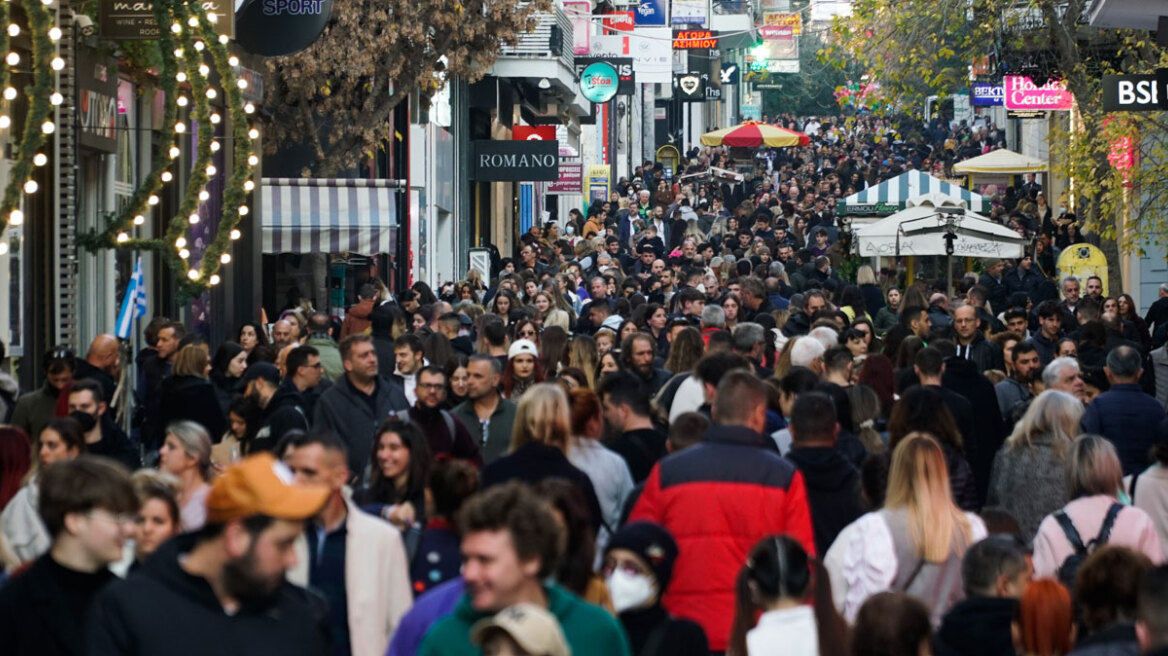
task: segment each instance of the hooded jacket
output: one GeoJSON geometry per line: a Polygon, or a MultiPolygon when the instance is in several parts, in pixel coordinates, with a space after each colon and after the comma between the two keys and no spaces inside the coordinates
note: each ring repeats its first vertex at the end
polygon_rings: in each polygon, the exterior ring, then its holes
{"type": "Polygon", "coordinates": [[[825,554],[841,530],[865,513],[861,500],[860,476],[858,470],[832,447],[802,447],[794,446],[785,457],[792,462],[803,476],[814,531],[816,550],[825,554]]]}
{"type": "Polygon", "coordinates": [[[957,345],[958,357],[971,361],[975,364],[979,373],[983,373],[987,370],[992,369],[1005,370],[1003,356],[999,348],[993,343],[986,339],[983,333],[976,331],[970,345],[957,345]]]}
{"type": "Polygon", "coordinates": [[[299,391],[289,380],[285,380],[277,389],[265,408],[260,426],[249,448],[249,452],[272,451],[286,433],[294,429],[307,430],[310,423],[303,398],[299,391]]]}
{"type": "Polygon", "coordinates": [[[173,656],[276,654],[283,656],[328,656],[330,652],[327,611],[323,600],[304,589],[283,581],[268,598],[242,605],[234,614],[226,613],[208,582],[183,570],[179,564],[179,558],[194,547],[197,535],[184,534],[170,540],[127,579],[109,586],[98,596],[88,630],[89,656],[166,654],[173,656]]]}

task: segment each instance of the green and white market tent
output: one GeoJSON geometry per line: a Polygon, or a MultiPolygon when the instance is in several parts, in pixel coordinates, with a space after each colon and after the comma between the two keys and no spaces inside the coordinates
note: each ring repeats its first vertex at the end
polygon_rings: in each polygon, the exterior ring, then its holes
{"type": "Polygon", "coordinates": [[[896,177],[837,201],[837,214],[843,216],[887,216],[905,208],[907,199],[926,194],[940,194],[959,200],[969,211],[986,214],[990,211],[990,201],[983,196],[958,185],[941,180],[919,170],[910,170],[896,177]]]}

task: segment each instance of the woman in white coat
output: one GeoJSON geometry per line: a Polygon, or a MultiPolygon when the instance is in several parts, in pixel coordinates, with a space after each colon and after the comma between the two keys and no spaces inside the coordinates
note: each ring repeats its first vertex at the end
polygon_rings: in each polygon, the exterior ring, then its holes
{"type": "MultiPolygon", "coordinates": [[[[39,515],[39,476],[33,474],[27,482],[15,495],[0,514],[0,528],[11,555],[22,564],[31,561],[48,551],[52,540],[39,515]]],[[[78,422],[68,417],[54,419],[48,423],[39,436],[37,455],[40,470],[59,461],[73,460],[86,451],[85,437],[78,422]]]]}
{"type": "Polygon", "coordinates": [[[860,607],[869,596],[888,590],[899,590],[920,598],[929,608],[934,627],[954,603],[963,598],[961,562],[967,547],[987,536],[985,525],[975,514],[961,511],[953,502],[944,453],[938,442],[925,433],[912,433],[902,439],[893,453],[884,508],[864,515],[844,529],[827,552],[824,564],[830,576],[835,604],[849,622],[853,622],[860,607]]]}

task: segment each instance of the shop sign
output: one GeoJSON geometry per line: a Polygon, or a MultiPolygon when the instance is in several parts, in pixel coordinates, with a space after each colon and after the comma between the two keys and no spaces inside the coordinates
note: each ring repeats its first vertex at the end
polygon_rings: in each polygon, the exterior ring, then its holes
{"type": "Polygon", "coordinates": [[[570,164],[561,164],[559,168],[559,178],[547,187],[547,194],[578,194],[582,193],[583,174],[583,166],[580,162],[570,164]]]}
{"type": "Polygon", "coordinates": [[[539,126],[531,126],[517,125],[513,127],[512,136],[512,140],[520,141],[529,140],[538,140],[557,141],[556,126],[551,125],[539,126]]]}
{"type": "Polygon", "coordinates": [[[236,20],[239,25],[237,41],[243,48],[252,53],[267,56],[280,56],[292,54],[302,50],[316,41],[327,24],[332,13],[333,0],[244,0],[244,5],[236,12],[236,20]]]}
{"type": "Polygon", "coordinates": [[[1007,119],[1045,119],[1047,112],[1043,110],[1007,110],[1007,119]]]}
{"type": "Polygon", "coordinates": [[[707,26],[709,18],[707,0],[672,0],[672,25],[690,25],[703,27],[707,26]]]}
{"type": "Polygon", "coordinates": [[[635,24],[634,11],[617,11],[610,12],[604,16],[602,21],[604,33],[621,32],[633,31],[635,24]]]}
{"type": "MultiPolygon", "coordinates": [[[[152,2],[141,0],[100,0],[98,10],[98,20],[100,36],[105,39],[114,40],[152,40],[159,38],[160,30],[154,15],[152,2]]],[[[216,17],[215,27],[218,33],[234,38],[235,34],[235,22],[234,5],[232,0],[202,0],[203,9],[209,13],[214,13],[216,17]]]]}
{"type": "MultiPolygon", "coordinates": [[[[585,74],[594,64],[604,64],[610,66],[614,71],[618,83],[614,95],[632,95],[635,91],[635,71],[632,57],[576,57],[574,66],[578,76],[583,80],[585,74]]],[[[582,83],[581,93],[593,103],[607,102],[610,96],[604,100],[593,100],[585,91],[582,83]]],[[[594,71],[603,74],[606,70],[601,68],[594,71]]],[[[596,81],[602,81],[599,77],[596,81]]]]}
{"type": "Polygon", "coordinates": [[[619,80],[616,69],[610,63],[601,61],[587,65],[580,74],[580,89],[583,96],[592,103],[603,103],[609,101],[616,95],[619,85],[619,80]]]}
{"type": "Polygon", "coordinates": [[[766,13],[764,16],[764,24],[768,25],[791,26],[794,35],[800,35],[802,30],[802,18],[801,14],[795,13],[766,13]]]}
{"type": "Polygon", "coordinates": [[[559,165],[558,142],[537,140],[531,141],[510,141],[476,140],[472,142],[472,155],[471,178],[477,181],[553,181],[559,180],[559,165]]]}
{"type": "Polygon", "coordinates": [[[667,23],[667,13],[666,4],[667,0],[642,0],[635,12],[635,26],[665,26],[667,23]]]}
{"type": "Polygon", "coordinates": [[[706,100],[707,90],[707,80],[703,78],[702,74],[692,72],[676,76],[674,85],[678,93],[678,97],[681,102],[700,102],[706,100]]]}
{"type": "Polygon", "coordinates": [[[724,63],[721,65],[720,76],[720,84],[725,85],[735,85],[739,83],[740,73],[739,65],[736,63],[724,63]]]}
{"type": "Polygon", "coordinates": [[[77,117],[79,128],[78,136],[80,145],[105,153],[117,152],[116,130],[119,111],[118,106],[119,93],[117,59],[100,57],[91,49],[83,48],[78,51],[77,72],[78,98],[77,117]]]}
{"type": "Polygon", "coordinates": [[[588,55],[591,49],[591,27],[590,23],[592,9],[591,2],[585,1],[572,0],[563,2],[564,11],[570,18],[573,28],[573,55],[588,55]]]}
{"type": "Polygon", "coordinates": [[[1148,75],[1106,75],[1102,77],[1103,106],[1104,112],[1123,111],[1161,111],[1160,100],[1163,90],[1158,87],[1156,74],[1148,75]]]}
{"type": "Polygon", "coordinates": [[[999,83],[989,82],[973,83],[970,88],[970,92],[971,104],[976,107],[995,106],[999,106],[1003,104],[1005,95],[1005,88],[999,83]]]}
{"type": "Polygon", "coordinates": [[[1008,110],[1046,110],[1065,111],[1071,109],[1073,102],[1073,95],[1067,90],[1065,80],[1051,80],[1039,88],[1028,76],[1005,76],[1004,80],[1005,92],[1005,105],[1008,110]]]}
{"type": "Polygon", "coordinates": [[[758,35],[764,40],[789,40],[794,38],[794,28],[790,25],[762,25],[757,28],[758,35]]]}
{"type": "Polygon", "coordinates": [[[673,50],[714,49],[718,47],[718,32],[707,30],[674,30],[673,39],[673,50]]]}

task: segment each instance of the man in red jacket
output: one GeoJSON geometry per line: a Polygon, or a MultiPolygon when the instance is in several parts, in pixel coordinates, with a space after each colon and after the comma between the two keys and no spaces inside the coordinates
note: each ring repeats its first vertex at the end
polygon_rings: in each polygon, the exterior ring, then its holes
{"type": "Polygon", "coordinates": [[[767,444],[769,438],[763,435],[766,418],[766,386],[759,378],[742,369],[727,373],[718,386],[712,407],[713,422],[700,444],[669,456],[654,466],[629,521],[647,520],[663,525],[676,539],[681,551],[675,565],[674,579],[663,600],[669,613],[698,622],[706,632],[712,652],[726,650],[735,607],[735,580],[755,542],[768,535],[787,534],[800,542],[808,554],[815,555],[812,524],[802,475],[767,444]]]}

